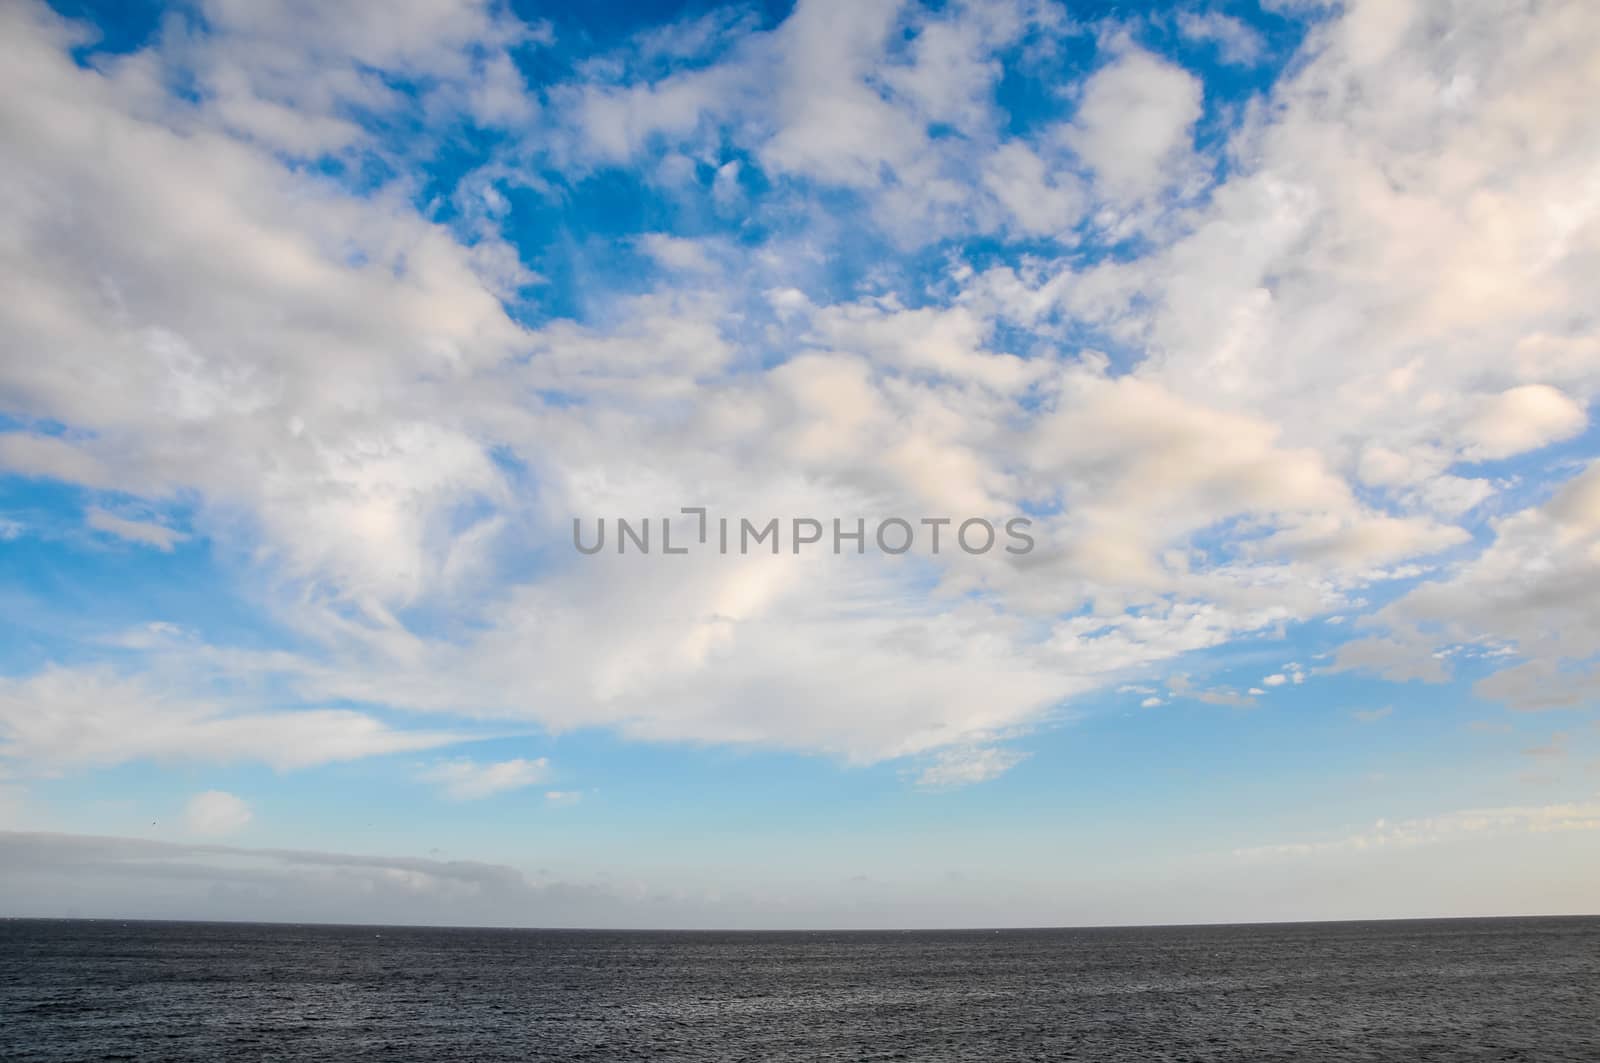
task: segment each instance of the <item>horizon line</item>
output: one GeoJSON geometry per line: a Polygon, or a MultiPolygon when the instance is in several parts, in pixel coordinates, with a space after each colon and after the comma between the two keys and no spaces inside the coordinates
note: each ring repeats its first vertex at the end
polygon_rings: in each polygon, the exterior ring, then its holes
{"type": "Polygon", "coordinates": [[[1214,929],[1368,924],[1600,919],[1600,912],[1571,912],[1565,913],[1450,916],[1397,916],[1327,919],[1299,919],[1203,922],[1006,926],[896,927],[832,927],[824,928],[784,927],[754,928],[747,927],[515,926],[496,924],[371,923],[312,920],[232,919],[184,919],[110,916],[48,916],[0,914],[0,922],[69,922],[211,926],[316,927],[335,929],[456,930],[547,933],[734,934],[848,934],[1031,933],[1113,930],[1214,929]]]}

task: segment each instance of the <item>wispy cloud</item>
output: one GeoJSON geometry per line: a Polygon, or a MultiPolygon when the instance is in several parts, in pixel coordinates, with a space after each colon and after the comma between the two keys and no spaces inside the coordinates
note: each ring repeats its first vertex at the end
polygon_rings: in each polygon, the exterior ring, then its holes
{"type": "Polygon", "coordinates": [[[917,785],[932,789],[945,789],[982,783],[998,777],[1026,759],[1027,754],[1019,751],[990,746],[986,747],[972,747],[941,751],[933,757],[932,762],[917,775],[917,785]]]}
{"type": "Polygon", "coordinates": [[[348,709],[307,708],[282,711],[255,705],[229,704],[183,684],[144,675],[123,675],[107,667],[70,668],[53,666],[24,679],[0,678],[0,754],[42,772],[118,764],[142,758],[230,763],[253,760],[286,770],[377,755],[432,748],[458,741],[460,736],[444,732],[396,729],[367,714],[348,709]]]}
{"type": "Polygon", "coordinates": [[[1183,12],[1178,17],[1178,27],[1183,36],[1191,40],[1213,45],[1224,62],[1242,66],[1253,66],[1260,62],[1266,51],[1266,43],[1261,34],[1239,19],[1217,12],[1183,12]]]}
{"type": "Polygon", "coordinates": [[[1538,806],[1516,806],[1462,811],[1431,817],[1400,820],[1379,820],[1365,830],[1331,839],[1273,844],[1233,850],[1235,856],[1249,859],[1308,856],[1322,853],[1407,848],[1440,843],[1468,836],[1513,833],[1542,833],[1600,830],[1600,800],[1538,806]]]}
{"type": "Polygon", "coordinates": [[[464,758],[439,763],[421,772],[420,779],[438,785],[446,797],[458,801],[482,799],[497,794],[534,785],[545,780],[549,772],[549,761],[543,757],[531,760],[519,758],[493,763],[481,763],[464,758]]]}
{"type": "Polygon", "coordinates": [[[158,523],[124,518],[97,507],[91,507],[84,520],[89,527],[115,536],[124,540],[153,547],[164,552],[170,552],[177,544],[189,538],[186,534],[158,523]]]}
{"type": "Polygon", "coordinates": [[[1561,759],[1566,757],[1568,752],[1567,745],[1570,735],[1565,732],[1557,732],[1551,736],[1550,741],[1543,745],[1527,748],[1522,751],[1524,756],[1543,759],[1561,759]]]}

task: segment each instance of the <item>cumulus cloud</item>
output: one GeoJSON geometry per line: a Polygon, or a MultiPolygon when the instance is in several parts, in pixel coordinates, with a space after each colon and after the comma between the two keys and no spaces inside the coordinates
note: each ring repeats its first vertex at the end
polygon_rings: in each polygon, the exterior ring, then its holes
{"type": "Polygon", "coordinates": [[[983,184],[1006,211],[1013,224],[1022,233],[1040,235],[1060,234],[1078,220],[1084,207],[1084,196],[1074,176],[1058,169],[1053,172],[1050,164],[1025,143],[1013,141],[1000,146],[989,158],[982,177],[983,184]]]}
{"type": "MultiPolygon", "coordinates": [[[[1182,667],[1181,657],[1321,616],[1349,617],[1335,666],[1430,681],[1449,677],[1447,652],[1515,651],[1477,689],[1523,709],[1581,704],[1592,695],[1600,495],[1594,470],[1530,470],[1539,497],[1463,463],[1520,460],[1584,431],[1600,377],[1590,297],[1597,260],[1591,127],[1600,21],[1589,6],[1360,2],[1317,22],[1296,60],[1210,157],[1207,86],[1124,27],[1100,34],[1091,62],[1040,123],[1010,123],[995,91],[1011,62],[1027,78],[1074,29],[1045,5],[802,4],[771,28],[738,17],[696,21],[589,58],[534,95],[508,57],[549,37],[494,5],[432,6],[335,27],[317,10],[207,6],[208,30],[160,37],[130,56],[76,61],[80,29],[36,3],[0,11],[0,116],[16,149],[0,157],[0,267],[21,286],[0,307],[6,349],[39,354],[0,362],[0,467],[83,490],[92,526],[166,551],[189,533],[237,558],[242,594],[289,633],[275,654],[198,644],[160,650],[168,670],[45,667],[0,686],[5,754],[46,768],[165,756],[262,760],[279,768],[442,746],[454,733],[401,729],[397,710],[824,753],[855,762],[925,756],[931,786],[1004,770],[1013,754],[987,743],[1054,719],[1074,696],[1182,667]],[[565,552],[570,517],[658,514],[717,499],[752,515],[1035,513],[1039,548],[1026,558],[693,558],[676,567],[565,552]],[[628,233],[626,278],[582,261],[579,308],[530,306],[507,190],[558,200],[610,166],[684,207],[661,216],[759,220],[746,231],[628,233]],[[383,173],[453,123],[502,126],[507,144],[468,179],[482,208],[464,221],[383,173]],[[382,144],[383,115],[425,114],[414,145],[382,144]],[[217,682],[205,690],[163,680],[189,663],[217,682]],[[185,531],[121,514],[168,513],[184,499],[185,531]],[[312,25],[315,48],[273,64],[312,25]]],[[[1260,54],[1230,18],[1180,16],[1179,31],[1241,63],[1260,54]]],[[[1248,706],[1254,689],[1171,687],[1175,695],[1248,706]]]]}
{"type": "Polygon", "coordinates": [[[1393,677],[1441,680],[1448,675],[1443,653],[1455,647],[1505,647],[1499,669],[1475,683],[1476,693],[1527,710],[1571,707],[1591,702],[1600,685],[1593,662],[1600,651],[1600,618],[1590,604],[1600,587],[1600,466],[1593,464],[1565,483],[1547,501],[1496,520],[1494,542],[1480,554],[1455,566],[1442,577],[1423,583],[1377,613],[1372,622],[1390,629],[1388,638],[1370,638],[1346,644],[1339,650],[1338,666],[1370,669],[1393,677]]]}
{"type": "Polygon", "coordinates": [[[1463,433],[1467,443],[1465,455],[1474,459],[1505,458],[1577,434],[1586,426],[1587,419],[1583,408],[1558,389],[1545,385],[1522,385],[1483,400],[1477,413],[1468,421],[1463,433]]]}
{"type": "Polygon", "coordinates": [[[1201,114],[1202,86],[1198,79],[1176,65],[1135,47],[1128,47],[1086,81],[1077,111],[1063,138],[1094,174],[1098,192],[1114,200],[1134,199],[1157,192],[1185,170],[1192,145],[1192,131],[1201,114]]]}
{"type": "MultiPolygon", "coordinates": [[[[8,359],[0,381],[9,406],[72,424],[73,439],[11,434],[5,448],[12,467],[159,497],[185,487],[217,507],[245,506],[256,515],[270,550],[305,578],[335,578],[344,593],[377,607],[421,593],[453,535],[441,522],[449,506],[496,490],[496,475],[478,443],[444,424],[377,408],[377,396],[423,373],[448,372],[505,351],[518,334],[465,248],[393,197],[356,198],[284,165],[270,153],[219,131],[182,129],[178,115],[148,108],[133,65],[104,72],[79,67],[59,47],[71,37],[62,24],[29,5],[11,5],[4,16],[10,136],[26,149],[11,155],[0,177],[11,191],[8,271],[30,261],[28,286],[0,310],[0,326],[16,349],[49,350],[50,359],[8,359]],[[88,147],[91,126],[106,131],[107,159],[88,147]],[[151,246],[166,248],[160,269],[146,265],[151,246]],[[87,213],[70,204],[98,203],[87,213]]],[[[156,545],[156,532],[115,525],[156,545]]]]}
{"type": "Polygon", "coordinates": [[[196,835],[215,836],[233,834],[243,829],[252,820],[252,810],[246,802],[231,793],[217,790],[211,790],[196,794],[184,806],[184,821],[189,832],[196,835]]]}
{"type": "Polygon", "coordinates": [[[417,84],[425,96],[423,114],[466,110],[478,123],[495,128],[529,120],[538,107],[509,56],[510,48],[549,41],[549,26],[505,17],[487,0],[445,4],[421,2],[393,12],[362,3],[336,10],[299,0],[269,7],[230,0],[207,0],[199,6],[206,32],[179,36],[167,46],[168,61],[190,75],[228,131],[283,151],[312,156],[352,146],[365,138],[364,121],[412,106],[411,98],[395,89],[397,84],[417,84]]]}

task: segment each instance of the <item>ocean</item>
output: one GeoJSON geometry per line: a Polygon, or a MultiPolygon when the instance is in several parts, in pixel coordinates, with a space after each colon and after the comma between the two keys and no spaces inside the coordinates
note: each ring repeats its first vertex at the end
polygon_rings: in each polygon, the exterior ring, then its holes
{"type": "Polygon", "coordinates": [[[1600,918],[1519,918],[1195,927],[924,932],[619,932],[28,920],[0,920],[0,1058],[9,1061],[412,1061],[435,1063],[542,1060],[651,1061],[1250,1061],[1596,1061],[1600,1059],[1600,918]]]}

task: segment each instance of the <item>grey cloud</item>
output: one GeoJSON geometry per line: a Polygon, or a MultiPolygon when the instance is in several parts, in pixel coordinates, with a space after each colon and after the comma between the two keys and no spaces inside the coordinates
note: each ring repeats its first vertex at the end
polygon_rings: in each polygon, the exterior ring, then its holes
{"type": "Polygon", "coordinates": [[[1576,708],[1600,702],[1600,669],[1592,665],[1581,667],[1563,667],[1556,662],[1537,660],[1504,669],[1476,682],[1472,689],[1481,696],[1502,702],[1518,710],[1529,711],[1576,708]]]}
{"type": "Polygon", "coordinates": [[[256,849],[63,834],[0,832],[0,902],[11,915],[113,914],[131,918],[246,919],[364,923],[498,925],[516,926],[679,925],[694,918],[695,905],[641,904],[598,886],[534,880],[509,866],[471,861],[369,856],[291,849],[256,849]]]}
{"type": "Polygon", "coordinates": [[[1424,648],[1389,639],[1365,638],[1346,643],[1337,650],[1333,670],[1363,670],[1377,673],[1388,679],[1400,682],[1414,680],[1436,683],[1448,680],[1448,669],[1424,648]]]}

